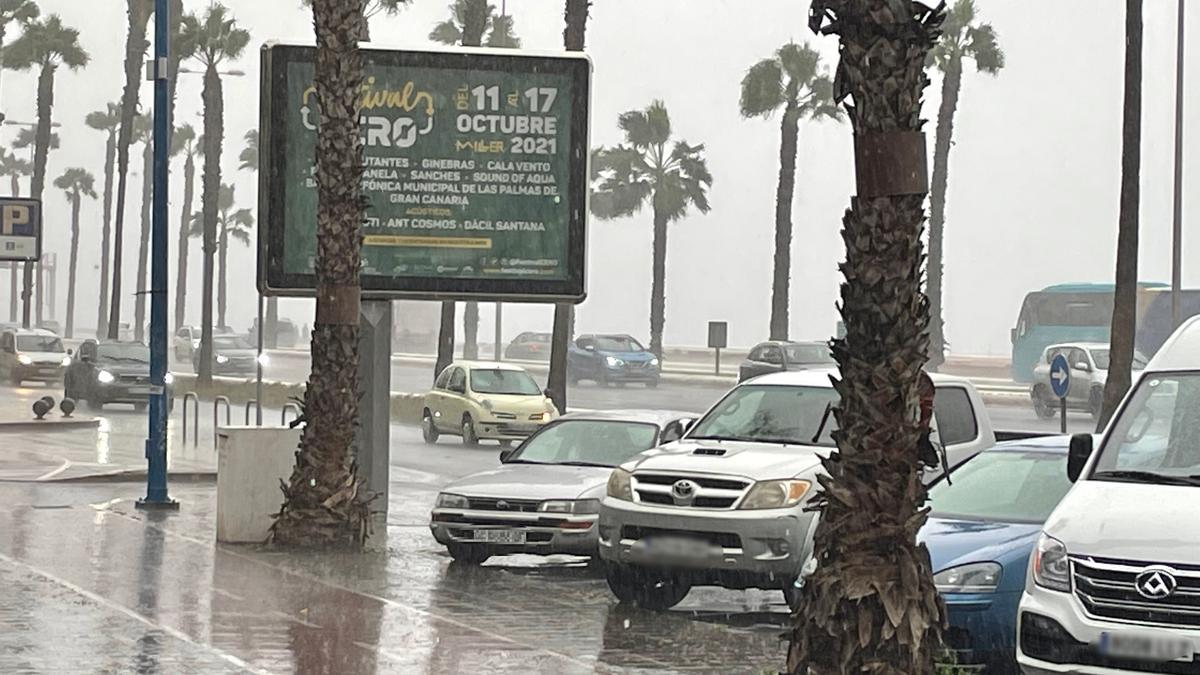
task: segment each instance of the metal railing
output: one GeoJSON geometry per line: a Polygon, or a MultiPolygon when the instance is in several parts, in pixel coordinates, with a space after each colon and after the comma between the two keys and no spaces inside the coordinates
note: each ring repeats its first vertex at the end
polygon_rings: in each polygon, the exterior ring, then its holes
{"type": "Polygon", "coordinates": [[[299,406],[291,402],[285,403],[281,411],[281,426],[288,427],[288,422],[287,415],[289,410],[295,411],[294,412],[293,420],[300,418],[301,412],[299,406]]]}
{"type": "Polygon", "coordinates": [[[183,442],[186,446],[188,431],[188,401],[192,400],[193,426],[193,447],[198,447],[199,417],[199,400],[197,394],[193,392],[187,392],[183,395],[182,410],[182,428],[183,442]]]}
{"type": "Polygon", "coordinates": [[[216,451],[218,443],[218,435],[216,432],[218,426],[219,406],[223,403],[225,407],[225,426],[231,426],[231,406],[229,398],[222,395],[214,396],[213,403],[213,447],[216,451]]]}

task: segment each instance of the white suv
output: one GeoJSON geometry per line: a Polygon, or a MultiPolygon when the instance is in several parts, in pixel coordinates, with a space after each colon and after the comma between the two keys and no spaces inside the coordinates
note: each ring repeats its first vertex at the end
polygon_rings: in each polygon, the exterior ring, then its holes
{"type": "Polygon", "coordinates": [[[1077,482],[1046,523],[1033,556],[1018,616],[1018,659],[1025,673],[1155,673],[1200,674],[1200,320],[1197,316],[1178,329],[1138,377],[1093,453],[1091,435],[1072,438],[1068,474],[1077,482]]]}

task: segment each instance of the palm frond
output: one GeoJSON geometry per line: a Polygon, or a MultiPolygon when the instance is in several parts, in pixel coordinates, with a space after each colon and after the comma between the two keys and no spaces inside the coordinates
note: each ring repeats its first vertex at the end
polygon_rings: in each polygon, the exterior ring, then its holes
{"type": "Polygon", "coordinates": [[[497,48],[507,48],[516,49],[521,47],[521,40],[516,36],[514,28],[513,17],[505,15],[501,15],[493,18],[490,32],[486,42],[486,46],[497,48]]]}
{"type": "Polygon", "coordinates": [[[753,65],[747,72],[742,81],[739,105],[742,117],[769,116],[784,104],[783,70],[777,59],[765,59],[753,65]]]}
{"type": "Polygon", "coordinates": [[[64,65],[74,70],[87,65],[90,57],[80,44],[78,30],[65,26],[58,15],[51,14],[44,20],[33,20],[27,24],[22,35],[4,49],[3,58],[3,67],[18,70],[25,70],[37,65],[64,65]]]}
{"type": "Polygon", "coordinates": [[[820,64],[820,54],[806,43],[798,45],[794,43],[789,43],[778,50],[778,59],[788,78],[800,88],[807,86],[818,75],[820,64]]]}
{"type": "Polygon", "coordinates": [[[462,32],[458,24],[451,20],[445,20],[436,25],[427,38],[440,44],[451,45],[458,45],[462,38],[462,32]]]}
{"type": "Polygon", "coordinates": [[[1003,51],[999,46],[995,29],[989,24],[982,24],[968,29],[967,34],[968,42],[966,51],[973,59],[979,72],[994,75],[1000,71],[1005,65],[1005,56],[1003,51]]]}
{"type": "Polygon", "coordinates": [[[620,146],[610,149],[599,149],[593,153],[593,170],[591,210],[599,219],[611,219],[628,216],[638,212],[651,194],[652,187],[644,158],[639,150],[629,147],[620,146]]]}

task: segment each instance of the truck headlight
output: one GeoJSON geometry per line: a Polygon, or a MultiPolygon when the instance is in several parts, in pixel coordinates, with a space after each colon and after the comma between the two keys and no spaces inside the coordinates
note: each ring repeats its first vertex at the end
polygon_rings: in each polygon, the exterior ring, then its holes
{"type": "Polygon", "coordinates": [[[32,365],[33,361],[32,358],[24,354],[20,354],[17,358],[18,362],[22,365],[32,365]]]}
{"type": "Polygon", "coordinates": [[[811,487],[811,483],[806,480],[773,480],[757,482],[750,490],[738,508],[743,509],[761,509],[782,508],[797,505],[805,496],[811,487]]]}
{"type": "Polygon", "coordinates": [[[226,356],[218,354],[215,358],[216,363],[221,364],[226,364],[230,359],[226,356]]]}
{"type": "Polygon", "coordinates": [[[469,508],[469,503],[466,497],[459,495],[447,493],[439,493],[436,500],[436,507],[441,508],[465,509],[469,508]]]}
{"type": "Polygon", "coordinates": [[[1034,552],[1033,563],[1033,576],[1036,584],[1049,589],[1069,593],[1071,588],[1069,559],[1066,545],[1043,532],[1039,538],[1034,552]]]}
{"type": "Polygon", "coordinates": [[[541,512],[550,513],[575,514],[579,515],[599,513],[600,503],[599,499],[584,499],[582,500],[550,500],[542,502],[537,509],[541,512]]]}
{"type": "Polygon", "coordinates": [[[174,378],[172,373],[169,372],[164,375],[164,382],[166,385],[170,385],[174,383],[174,378]]]}
{"type": "Polygon", "coordinates": [[[606,494],[611,497],[632,502],[633,498],[631,482],[632,474],[624,469],[617,468],[611,473],[607,483],[606,494]]]}
{"type": "Polygon", "coordinates": [[[608,367],[614,367],[612,368],[620,367],[624,365],[624,361],[618,358],[611,356],[605,356],[605,362],[608,367]]]}
{"type": "Polygon", "coordinates": [[[1000,580],[1002,568],[997,562],[983,562],[962,565],[944,570],[934,575],[934,580],[937,590],[942,593],[990,593],[995,591],[1000,580]]]}
{"type": "Polygon", "coordinates": [[[97,374],[97,381],[103,384],[108,384],[112,383],[115,379],[114,375],[110,372],[106,370],[100,370],[97,374]]]}

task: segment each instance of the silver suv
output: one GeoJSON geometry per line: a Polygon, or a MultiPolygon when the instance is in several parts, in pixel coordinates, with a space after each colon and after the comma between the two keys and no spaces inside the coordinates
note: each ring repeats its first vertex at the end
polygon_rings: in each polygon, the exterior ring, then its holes
{"type": "MultiPolygon", "coordinates": [[[[611,474],[599,517],[599,552],[606,565],[609,587],[619,599],[653,609],[666,609],[680,602],[694,584],[741,588],[781,589],[792,607],[799,600],[797,580],[811,553],[816,517],[804,509],[815,492],[821,459],[835,448],[831,435],[836,423],[830,410],[838,397],[830,382],[830,369],[764,375],[735,387],[679,440],[624,463],[611,474]]],[[[951,467],[994,444],[995,437],[978,393],[968,381],[935,375],[935,442],[944,444],[951,467]]]]}

